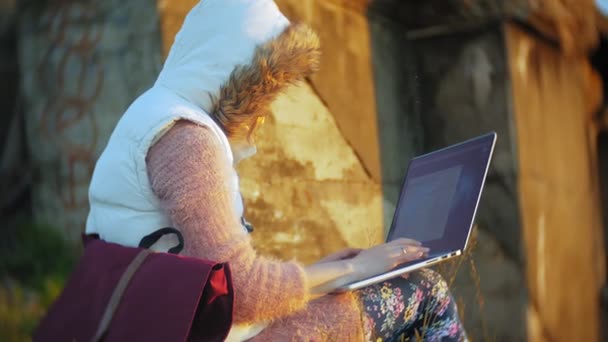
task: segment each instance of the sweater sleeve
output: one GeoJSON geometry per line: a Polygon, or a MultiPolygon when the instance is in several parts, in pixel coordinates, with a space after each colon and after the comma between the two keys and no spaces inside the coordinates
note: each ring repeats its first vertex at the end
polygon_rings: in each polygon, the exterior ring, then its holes
{"type": "Polygon", "coordinates": [[[147,153],[147,168],[152,188],[174,225],[182,232],[185,242],[183,255],[230,263],[235,293],[234,312],[235,323],[254,323],[273,320],[293,313],[305,307],[309,299],[309,289],[305,272],[302,266],[295,262],[284,262],[257,255],[252,246],[249,235],[244,230],[234,207],[234,197],[230,183],[233,169],[218,138],[209,128],[185,121],[178,121],[147,153]]]}

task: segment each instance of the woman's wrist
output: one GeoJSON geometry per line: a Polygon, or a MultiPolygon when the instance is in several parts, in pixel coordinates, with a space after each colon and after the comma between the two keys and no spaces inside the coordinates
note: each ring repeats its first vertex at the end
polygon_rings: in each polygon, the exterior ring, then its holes
{"type": "Polygon", "coordinates": [[[338,283],[337,287],[345,285],[357,280],[358,280],[358,272],[357,274],[355,263],[353,259],[348,259],[346,260],[342,260],[343,264],[344,263],[343,267],[345,268],[345,272],[344,276],[339,279],[338,278],[338,283]]]}
{"type": "Polygon", "coordinates": [[[314,264],[306,267],[306,270],[312,285],[311,294],[322,294],[330,292],[343,285],[348,283],[355,273],[355,268],[352,260],[338,260],[336,261],[327,262],[319,264],[314,264]]]}
{"type": "Polygon", "coordinates": [[[355,265],[352,259],[349,259],[345,260],[341,260],[345,269],[345,273],[343,277],[341,278],[344,278],[348,280],[356,276],[356,270],[355,265]]]}
{"type": "Polygon", "coordinates": [[[323,289],[325,293],[333,292],[334,290],[350,283],[357,280],[358,278],[354,262],[350,260],[344,260],[336,261],[336,263],[340,263],[340,267],[342,268],[342,275],[330,283],[325,285],[323,289]]]}

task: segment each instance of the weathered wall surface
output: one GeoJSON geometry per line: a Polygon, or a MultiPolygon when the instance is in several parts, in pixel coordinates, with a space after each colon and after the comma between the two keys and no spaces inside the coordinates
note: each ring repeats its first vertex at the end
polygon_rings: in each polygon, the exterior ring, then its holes
{"type": "Polygon", "coordinates": [[[254,240],[259,250],[284,258],[296,257],[303,262],[312,262],[329,253],[348,246],[367,247],[382,241],[382,189],[367,175],[352,149],[341,134],[331,114],[307,84],[293,89],[277,100],[273,107],[273,113],[262,129],[258,141],[258,155],[240,165],[239,172],[242,176],[241,185],[246,202],[248,218],[258,228],[254,233],[254,240]]]}
{"type": "Polygon", "coordinates": [[[418,77],[413,44],[407,40],[404,34],[404,27],[399,23],[387,19],[381,15],[371,14],[369,18],[370,35],[372,39],[370,43],[373,59],[373,71],[375,87],[376,108],[382,169],[382,182],[384,197],[384,220],[385,230],[389,229],[399,196],[406,168],[410,160],[423,152],[424,129],[422,123],[422,114],[420,110],[420,97],[418,91],[418,77]]]}
{"type": "Polygon", "coordinates": [[[354,1],[334,0],[276,0],[277,3],[286,16],[293,20],[305,22],[315,29],[321,39],[322,50],[321,69],[312,79],[313,86],[334,117],[343,135],[362,161],[362,164],[376,182],[381,182],[382,173],[376,114],[376,105],[372,66],[369,25],[366,15],[367,1],[359,0],[354,1]]]}
{"type": "Polygon", "coordinates": [[[79,241],[88,211],[88,186],[94,165],[117,121],[132,100],[152,84],[160,69],[161,53],[156,2],[148,0],[120,1],[102,1],[54,2],[33,4],[20,20],[19,35],[19,64],[21,75],[21,87],[25,108],[29,149],[34,167],[33,205],[36,219],[65,230],[66,237],[79,241]]]}
{"type": "Polygon", "coordinates": [[[510,110],[511,96],[506,52],[503,42],[503,35],[498,25],[491,28],[481,29],[467,33],[444,35],[412,42],[412,50],[416,60],[416,74],[409,77],[417,77],[418,82],[419,104],[423,135],[423,151],[430,151],[492,131],[497,131],[498,138],[487,181],[484,188],[483,200],[477,218],[477,223],[496,237],[510,257],[522,263],[523,255],[521,247],[519,213],[516,183],[517,157],[514,147],[518,143],[512,139],[512,119],[510,110]]]}
{"type": "Polygon", "coordinates": [[[595,47],[598,41],[598,33],[599,29],[606,31],[608,27],[606,19],[602,17],[596,7],[596,0],[505,0],[433,0],[419,1],[397,0],[373,0],[370,6],[385,17],[402,23],[408,28],[408,35],[426,35],[430,33],[447,32],[467,26],[474,27],[492,20],[496,21],[506,18],[512,18],[525,22],[544,34],[559,42],[563,54],[570,55],[578,54],[582,51],[588,52],[595,47]]]}
{"type": "Polygon", "coordinates": [[[514,110],[519,159],[519,195],[522,211],[522,231],[527,254],[527,279],[529,294],[528,321],[530,341],[597,341],[599,337],[599,290],[605,278],[605,260],[599,204],[597,173],[597,137],[594,133],[592,118],[601,97],[601,88],[596,85],[585,56],[566,58],[558,50],[512,26],[507,27],[507,39],[513,87],[514,110]]]}
{"type": "Polygon", "coordinates": [[[23,148],[22,123],[17,93],[18,85],[18,70],[16,48],[16,33],[13,26],[10,30],[3,30],[0,26],[0,77],[3,81],[0,85],[0,108],[1,112],[0,117],[0,187],[3,191],[0,195],[0,213],[12,215],[16,208],[15,204],[23,193],[29,181],[27,175],[23,148]]]}

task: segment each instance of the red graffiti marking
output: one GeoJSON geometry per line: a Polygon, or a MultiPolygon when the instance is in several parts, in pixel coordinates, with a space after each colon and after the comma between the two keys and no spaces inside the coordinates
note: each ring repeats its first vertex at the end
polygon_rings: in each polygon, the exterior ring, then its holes
{"type": "MultiPolygon", "coordinates": [[[[62,173],[58,191],[66,213],[87,208],[87,198],[81,190],[87,186],[94,167],[99,134],[96,119],[91,111],[101,92],[104,82],[103,66],[96,59],[95,50],[102,38],[102,29],[95,28],[98,11],[94,2],[80,2],[56,0],[42,18],[42,26],[47,27],[46,34],[48,46],[37,68],[41,93],[47,97],[40,114],[39,127],[42,139],[54,144],[59,148],[62,173]]],[[[85,222],[81,222],[78,227],[64,227],[69,231],[80,230],[85,222]]]]}
{"type": "Polygon", "coordinates": [[[88,184],[89,176],[93,171],[95,162],[88,150],[79,150],[75,149],[68,152],[67,161],[67,184],[64,185],[72,191],[61,192],[61,196],[63,204],[66,209],[79,209],[87,206],[88,200],[86,195],[78,197],[74,188],[88,184]]]}

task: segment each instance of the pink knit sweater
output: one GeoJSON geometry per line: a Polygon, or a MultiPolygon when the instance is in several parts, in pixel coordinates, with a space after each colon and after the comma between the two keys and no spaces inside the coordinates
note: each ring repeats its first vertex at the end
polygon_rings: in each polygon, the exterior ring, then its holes
{"type": "Polygon", "coordinates": [[[270,320],[270,325],[253,340],[292,340],[323,341],[327,340],[356,341],[362,340],[361,310],[353,294],[329,295],[310,301],[309,290],[306,275],[301,265],[294,261],[286,262],[259,256],[252,247],[249,235],[245,233],[234,207],[229,186],[233,170],[219,140],[210,129],[189,122],[179,121],[148,152],[147,165],[152,187],[175,226],[182,232],[185,242],[184,255],[230,263],[235,291],[234,323],[257,323],[270,320]]]}

